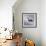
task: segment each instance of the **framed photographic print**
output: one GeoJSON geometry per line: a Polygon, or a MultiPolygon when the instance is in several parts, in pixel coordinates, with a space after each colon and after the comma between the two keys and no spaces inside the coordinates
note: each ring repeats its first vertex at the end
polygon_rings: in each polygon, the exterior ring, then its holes
{"type": "Polygon", "coordinates": [[[22,27],[29,28],[36,28],[37,26],[37,13],[22,13],[22,27]]]}

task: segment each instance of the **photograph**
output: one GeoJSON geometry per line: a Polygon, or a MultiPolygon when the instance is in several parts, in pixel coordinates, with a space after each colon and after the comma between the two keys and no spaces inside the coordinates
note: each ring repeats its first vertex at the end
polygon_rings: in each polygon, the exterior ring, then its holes
{"type": "Polygon", "coordinates": [[[37,27],[37,13],[22,13],[22,27],[28,27],[32,28],[35,27],[33,28],[37,27]]]}

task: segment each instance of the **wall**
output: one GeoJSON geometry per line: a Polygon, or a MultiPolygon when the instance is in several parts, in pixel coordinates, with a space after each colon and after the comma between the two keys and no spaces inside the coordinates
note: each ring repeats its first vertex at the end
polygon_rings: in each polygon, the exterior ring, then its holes
{"type": "Polygon", "coordinates": [[[10,29],[12,29],[12,8],[13,4],[17,1],[15,0],[0,0],[0,27],[6,27],[10,29]]]}
{"type": "Polygon", "coordinates": [[[41,3],[41,23],[40,21],[41,25],[41,38],[42,46],[46,46],[46,0],[42,0],[41,3]]]}
{"type": "Polygon", "coordinates": [[[22,0],[22,2],[18,4],[17,3],[13,6],[13,10],[15,22],[14,21],[15,25],[15,30],[18,30],[18,32],[22,32],[23,34],[23,36],[26,40],[26,38],[29,39],[34,40],[34,41],[36,45],[37,46],[41,46],[41,33],[40,35],[41,29],[41,24],[40,26],[41,22],[40,24],[41,20],[40,16],[41,17],[40,15],[42,14],[40,14],[41,10],[41,1],[39,0],[22,0]],[[37,28],[22,28],[22,14],[23,12],[30,13],[37,13],[37,28]],[[16,5],[17,5],[17,6],[16,7],[16,5]]]}

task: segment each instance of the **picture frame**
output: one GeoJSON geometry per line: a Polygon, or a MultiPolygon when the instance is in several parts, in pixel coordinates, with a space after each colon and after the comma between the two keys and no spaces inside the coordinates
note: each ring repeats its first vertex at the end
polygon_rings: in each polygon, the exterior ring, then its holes
{"type": "Polygon", "coordinates": [[[12,19],[13,23],[13,32],[15,29],[15,20],[14,16],[15,17],[13,12],[13,21],[12,19]]]}
{"type": "Polygon", "coordinates": [[[36,28],[37,26],[37,13],[22,13],[22,27],[27,28],[36,28]]]}

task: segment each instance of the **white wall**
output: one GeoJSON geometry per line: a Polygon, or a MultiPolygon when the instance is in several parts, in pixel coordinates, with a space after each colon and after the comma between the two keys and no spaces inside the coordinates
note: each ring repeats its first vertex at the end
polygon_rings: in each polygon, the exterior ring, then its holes
{"type": "Polygon", "coordinates": [[[40,38],[41,26],[40,24],[41,20],[40,16],[41,8],[41,1],[39,0],[22,0],[22,1],[18,6],[17,2],[14,6],[13,11],[14,11],[15,21],[15,29],[19,31],[19,32],[23,32],[23,37],[26,38],[30,39],[35,41],[36,46],[41,46],[41,36],[40,38]],[[22,28],[22,14],[23,12],[30,13],[37,13],[37,28],[22,28]],[[17,3],[17,7],[16,6],[17,3]]]}
{"type": "Polygon", "coordinates": [[[41,38],[42,46],[46,46],[46,0],[42,0],[41,3],[41,38]]]}
{"type": "Polygon", "coordinates": [[[19,5],[18,3],[14,4],[13,9],[13,10],[15,17],[15,29],[19,31],[19,32],[23,32],[25,38],[28,37],[26,38],[31,39],[35,41],[36,46],[46,46],[46,0],[22,0],[22,1],[19,5]],[[37,28],[22,28],[22,12],[26,12],[33,13],[31,12],[35,13],[36,11],[37,15],[37,28]]]}
{"type": "Polygon", "coordinates": [[[10,29],[12,28],[12,7],[16,1],[17,0],[0,0],[0,27],[6,27],[10,29]]]}

